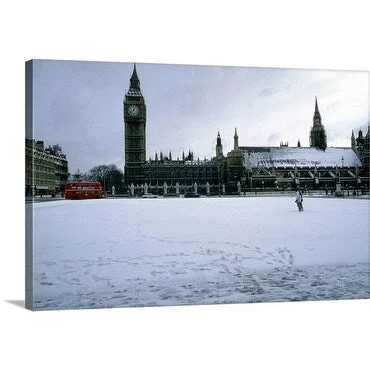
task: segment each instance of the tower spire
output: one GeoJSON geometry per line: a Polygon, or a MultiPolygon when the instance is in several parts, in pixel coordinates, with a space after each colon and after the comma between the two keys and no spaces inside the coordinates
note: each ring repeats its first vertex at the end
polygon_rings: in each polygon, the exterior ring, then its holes
{"type": "Polygon", "coordinates": [[[134,67],[131,78],[130,79],[130,88],[137,89],[140,91],[140,80],[139,80],[136,68],[136,63],[134,63],[134,67]]]}
{"type": "Polygon", "coordinates": [[[238,144],[238,139],[237,128],[235,127],[234,142],[234,150],[238,150],[239,145],[238,144]]]}
{"type": "Polygon", "coordinates": [[[354,132],[352,129],[351,140],[351,148],[354,149],[355,149],[356,144],[354,132]]]}
{"type": "Polygon", "coordinates": [[[325,150],[327,146],[327,142],[326,133],[324,126],[322,125],[321,116],[318,108],[317,97],[315,97],[315,110],[313,118],[313,125],[310,132],[310,147],[315,147],[320,149],[325,150]]]}
{"type": "Polygon", "coordinates": [[[321,125],[321,117],[318,107],[317,97],[315,97],[315,104],[314,121],[314,125],[321,125]]]}

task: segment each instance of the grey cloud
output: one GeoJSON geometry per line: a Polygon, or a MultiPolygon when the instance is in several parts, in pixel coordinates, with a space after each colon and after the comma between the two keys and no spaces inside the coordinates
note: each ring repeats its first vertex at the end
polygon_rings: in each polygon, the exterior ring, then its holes
{"type": "Polygon", "coordinates": [[[342,104],[341,100],[338,100],[332,103],[327,106],[327,111],[330,112],[334,111],[339,105],[340,107],[341,102],[342,104]]]}
{"type": "Polygon", "coordinates": [[[265,88],[261,90],[260,89],[259,95],[262,96],[270,96],[276,93],[277,93],[278,90],[273,88],[272,88],[268,87],[270,88],[265,88]]]}

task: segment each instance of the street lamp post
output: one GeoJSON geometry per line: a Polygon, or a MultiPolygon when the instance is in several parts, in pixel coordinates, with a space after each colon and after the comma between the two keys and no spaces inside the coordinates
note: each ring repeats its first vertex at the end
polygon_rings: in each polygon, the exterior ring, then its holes
{"type": "Polygon", "coordinates": [[[105,181],[106,173],[106,169],[104,168],[103,170],[102,168],[100,173],[103,179],[103,191],[105,194],[105,181]]]}

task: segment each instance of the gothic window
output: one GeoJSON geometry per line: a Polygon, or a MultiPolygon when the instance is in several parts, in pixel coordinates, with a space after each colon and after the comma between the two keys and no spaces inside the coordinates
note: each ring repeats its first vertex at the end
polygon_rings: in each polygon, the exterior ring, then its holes
{"type": "Polygon", "coordinates": [[[140,148],[142,145],[142,141],[143,140],[134,138],[130,138],[128,139],[127,140],[127,144],[128,148],[140,148]]]}
{"type": "Polygon", "coordinates": [[[138,135],[139,133],[139,129],[138,125],[132,124],[128,124],[130,125],[127,125],[128,130],[128,134],[133,135],[138,135]]]}

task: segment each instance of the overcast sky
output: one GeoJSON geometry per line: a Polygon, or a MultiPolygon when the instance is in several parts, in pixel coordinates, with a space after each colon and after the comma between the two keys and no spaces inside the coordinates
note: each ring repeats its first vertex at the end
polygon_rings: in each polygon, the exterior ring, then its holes
{"type": "MultiPolygon", "coordinates": [[[[137,70],[147,109],[147,157],[154,157],[156,151],[166,154],[171,150],[173,158],[182,157],[182,151],[193,150],[195,157],[214,157],[217,132],[221,133],[224,155],[233,148],[233,136],[237,126],[240,146],[279,146],[281,141],[289,142],[289,146],[296,146],[299,139],[302,146],[309,146],[309,136],[314,110],[315,95],[317,99],[322,120],[327,132],[328,146],[349,147],[352,128],[357,133],[360,127],[366,135],[369,118],[369,72],[343,71],[202,66],[148,64],[137,63],[137,70]]],[[[65,61],[35,60],[34,65],[34,139],[44,141],[46,145],[59,144],[67,156],[70,173],[89,171],[92,167],[102,164],[114,164],[123,169],[124,161],[123,100],[133,69],[133,63],[65,61]]]]}

